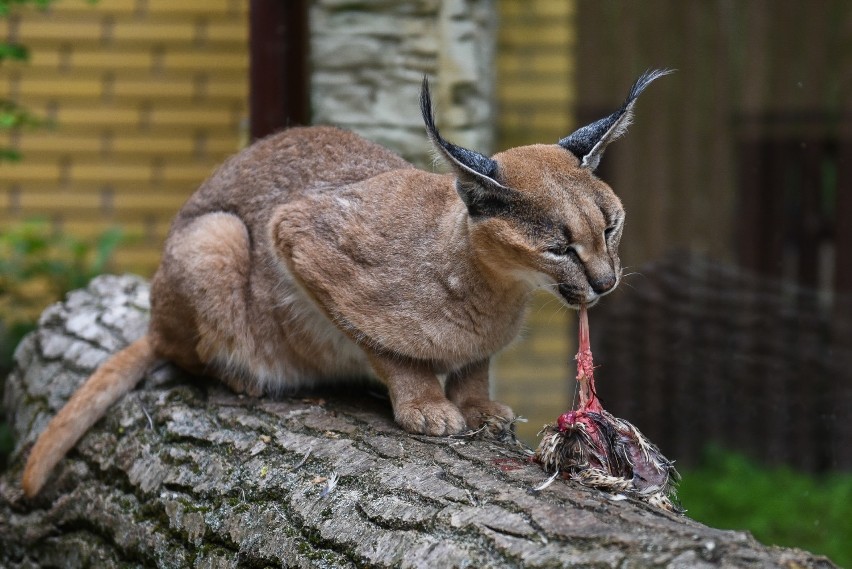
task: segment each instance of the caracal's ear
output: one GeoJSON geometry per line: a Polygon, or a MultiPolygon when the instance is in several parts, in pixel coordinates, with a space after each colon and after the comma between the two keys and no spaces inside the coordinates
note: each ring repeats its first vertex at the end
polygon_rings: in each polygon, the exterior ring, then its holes
{"type": "Polygon", "coordinates": [[[560,146],[572,152],[581,162],[581,166],[592,171],[596,169],[607,145],[625,133],[632,119],[633,107],[636,99],[650,83],[662,76],[670,74],[674,71],[665,69],[645,72],[636,80],[622,106],[616,111],[606,117],[581,128],[558,142],[560,146]]]}
{"type": "Polygon", "coordinates": [[[421,111],[428,135],[436,149],[452,167],[457,176],[456,189],[471,215],[488,215],[496,213],[507,206],[513,192],[499,182],[498,165],[496,161],[475,151],[458,146],[444,139],[440,134],[435,123],[428,81],[425,76],[422,83],[420,102],[421,111]]]}

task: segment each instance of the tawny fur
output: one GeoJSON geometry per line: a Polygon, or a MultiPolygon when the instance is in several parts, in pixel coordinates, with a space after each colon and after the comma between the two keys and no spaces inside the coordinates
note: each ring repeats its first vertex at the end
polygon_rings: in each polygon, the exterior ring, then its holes
{"type": "MultiPolygon", "coordinates": [[[[397,155],[354,134],[331,127],[291,128],[262,140],[225,162],[191,197],[174,219],[151,290],[151,318],[147,335],[111,359],[91,377],[50,424],[29,455],[23,486],[28,496],[37,494],[51,469],[113,401],[135,385],[155,358],[168,359],[190,372],[216,377],[236,391],[256,396],[291,391],[306,386],[361,377],[378,379],[387,386],[397,423],[412,432],[440,435],[478,426],[485,416],[513,418],[512,409],[489,398],[489,359],[518,335],[528,298],[535,288],[545,286],[570,305],[593,302],[616,286],[621,272],[617,251],[624,214],[618,199],[609,187],[584,168],[569,146],[539,145],[506,150],[489,161],[500,180],[484,177],[445,151],[454,174],[436,174],[418,170],[397,155]],[[467,192],[506,187],[511,190],[511,201],[500,214],[474,215],[467,192]],[[445,386],[437,377],[446,374],[445,386]]],[[[434,128],[427,88],[424,84],[424,114],[431,139],[451,149],[434,128]]]]}
{"type": "Polygon", "coordinates": [[[54,466],[74,445],[77,441],[106,411],[120,397],[135,386],[156,358],[147,337],[143,337],[106,360],[74,395],[51,421],[47,430],[39,437],[30,454],[22,480],[22,486],[27,496],[34,496],[44,484],[54,466]]]}

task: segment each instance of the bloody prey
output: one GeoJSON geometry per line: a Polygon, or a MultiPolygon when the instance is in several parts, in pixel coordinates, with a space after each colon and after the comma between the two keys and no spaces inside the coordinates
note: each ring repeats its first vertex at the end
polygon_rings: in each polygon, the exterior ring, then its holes
{"type": "Polygon", "coordinates": [[[579,400],[577,408],[561,415],[554,424],[545,425],[538,435],[544,435],[534,456],[547,472],[560,473],[587,486],[610,492],[624,493],[669,511],[680,512],[675,495],[679,476],[672,463],[634,426],[626,420],[615,417],[603,409],[596,392],[593,360],[590,345],[587,309],[584,304],[579,311],[579,349],[576,357],[578,374],[579,400]]]}

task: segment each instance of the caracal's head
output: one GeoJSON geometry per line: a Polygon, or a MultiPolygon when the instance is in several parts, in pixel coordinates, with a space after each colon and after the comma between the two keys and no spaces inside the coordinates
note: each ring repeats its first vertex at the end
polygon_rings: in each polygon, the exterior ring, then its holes
{"type": "Polygon", "coordinates": [[[635,82],[622,106],[612,114],[580,129],[552,145],[533,145],[514,148],[489,157],[453,144],[442,138],[435,125],[428,86],[425,78],[421,95],[421,107],[428,134],[438,150],[452,166],[457,176],[456,188],[468,211],[472,243],[479,258],[508,278],[521,279],[547,288],[570,306],[593,304],[602,296],[612,291],[620,283],[621,267],[618,252],[625,217],[621,202],[609,186],[595,176],[594,172],[607,145],[625,132],[630,121],[635,100],[648,84],[671,71],[652,71],[644,74],[635,82]]]}

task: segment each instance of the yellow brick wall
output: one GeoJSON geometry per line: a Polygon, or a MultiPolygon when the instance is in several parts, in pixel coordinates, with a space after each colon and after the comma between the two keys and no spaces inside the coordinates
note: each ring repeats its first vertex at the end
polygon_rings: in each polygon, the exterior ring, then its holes
{"type": "MultiPolygon", "coordinates": [[[[574,0],[499,0],[499,26],[496,65],[497,149],[536,143],[555,143],[576,127],[572,113],[574,102],[574,14],[577,6],[574,0]]],[[[537,441],[535,435],[543,423],[552,421],[570,405],[573,394],[575,338],[575,317],[556,298],[547,293],[538,293],[533,299],[524,337],[498,357],[495,367],[496,396],[530,421],[518,426],[519,434],[531,445],[537,441]]]]}
{"type": "Polygon", "coordinates": [[[498,126],[498,148],[537,143],[554,143],[566,135],[573,124],[572,110],[574,102],[573,76],[575,35],[573,25],[576,5],[574,0],[499,0],[499,27],[496,64],[497,70],[496,90],[498,126]]]}
{"type": "Polygon", "coordinates": [[[173,214],[216,165],[239,148],[247,117],[248,3],[242,0],[100,0],[93,5],[83,0],[59,0],[46,13],[31,9],[19,10],[10,20],[0,20],[0,35],[18,40],[30,49],[30,62],[5,64],[0,69],[0,97],[12,99],[53,122],[53,127],[4,135],[0,145],[16,147],[24,156],[20,164],[0,163],[0,226],[36,217],[48,219],[60,230],[84,237],[95,235],[110,227],[120,226],[128,239],[116,255],[116,268],[150,275],[158,262],[160,247],[173,214]]]}

